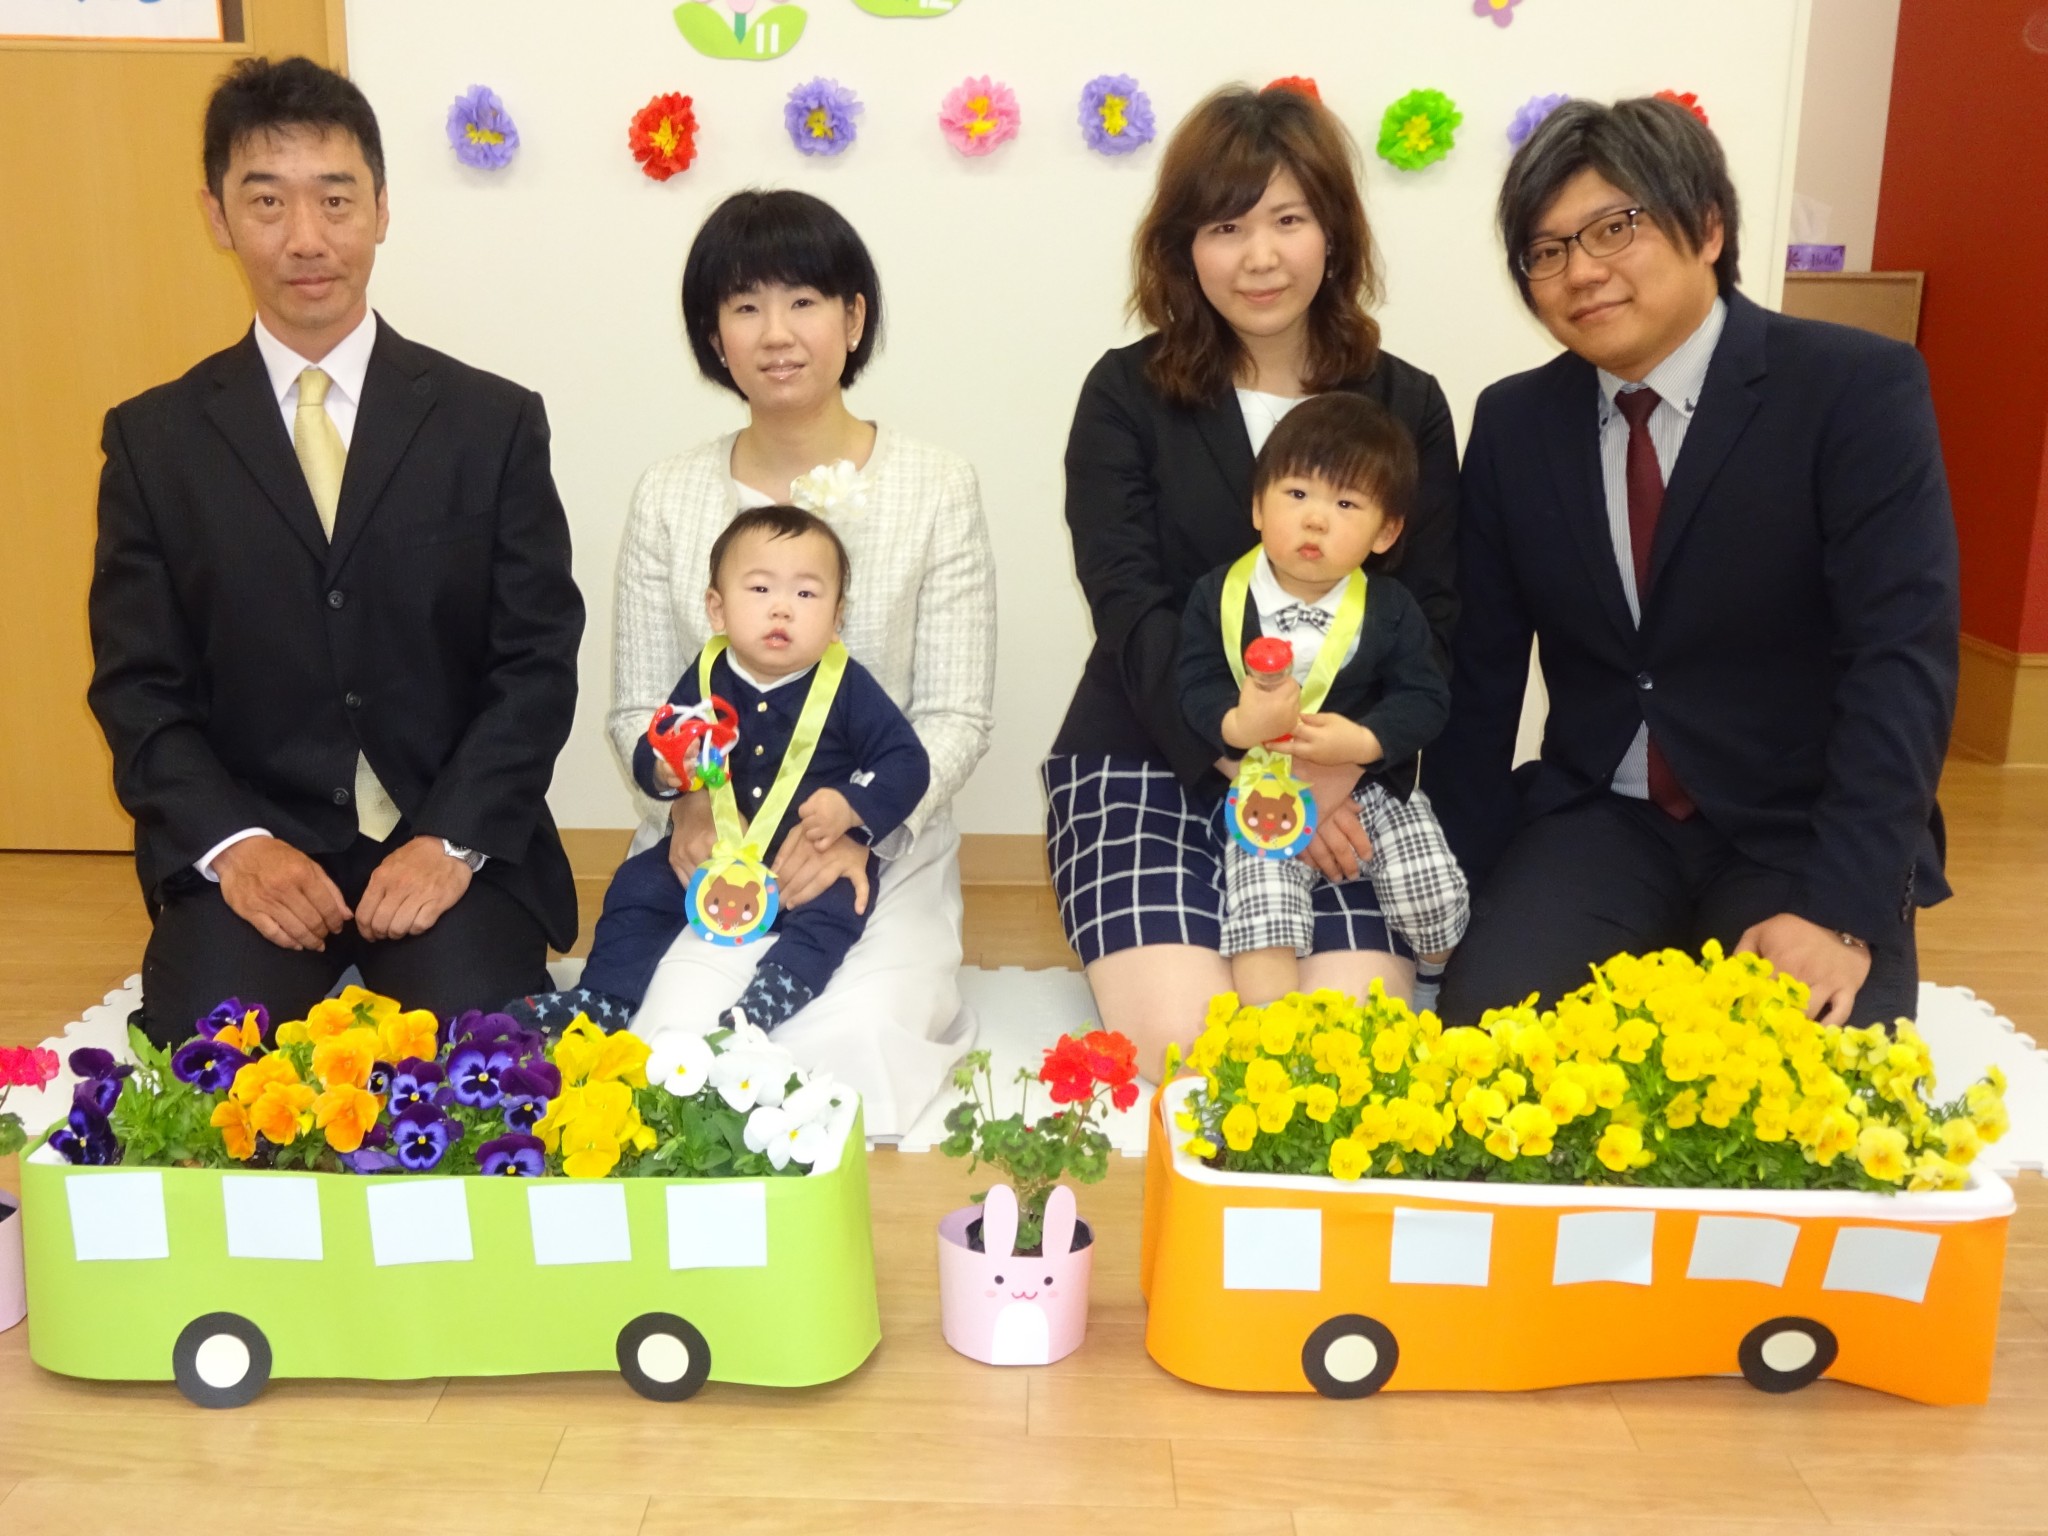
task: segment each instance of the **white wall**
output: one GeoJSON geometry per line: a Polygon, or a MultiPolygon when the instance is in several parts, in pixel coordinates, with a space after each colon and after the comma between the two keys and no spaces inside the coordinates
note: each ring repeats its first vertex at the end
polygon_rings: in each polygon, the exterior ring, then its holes
{"type": "Polygon", "coordinates": [[[790,56],[766,64],[707,61],[680,41],[665,0],[348,0],[350,63],[380,114],[391,177],[392,225],[372,293],[398,330],[541,390],[554,423],[555,471],[575,528],[577,573],[591,608],[576,734],[558,766],[551,803],[564,826],[629,825],[632,812],[600,733],[609,677],[611,572],[631,486],[646,464],[739,423],[738,404],[695,379],[679,334],[676,285],[689,238],[714,201],[742,185],[789,185],[819,193],[844,210],[874,248],[890,313],[887,346],[851,399],[858,411],[965,454],[978,466],[999,565],[1002,644],[995,743],[957,809],[968,832],[1031,832],[1041,823],[1035,772],[1085,657],[1089,633],[1061,517],[1063,446],[1079,381],[1101,350],[1124,341],[1129,237],[1151,185],[1159,145],[1117,162],[1086,151],[1074,122],[1080,85],[1099,71],[1136,74],[1167,129],[1216,84],[1308,72],[1369,151],[1386,104],[1417,85],[1447,90],[1466,113],[1457,150],[1433,169],[1406,175],[1369,156],[1366,194],[1390,274],[1386,343],[1442,379],[1463,432],[1483,384],[1549,357],[1553,344],[1522,310],[1496,253],[1489,223],[1513,112],[1532,94],[1560,91],[1607,97],[1673,88],[1698,92],[1727,148],[1744,198],[1750,292],[1775,305],[1789,197],[1806,0],[1526,0],[1505,30],[1472,15],[1469,0],[968,0],[942,21],[879,21],[844,0],[811,0],[809,32],[790,56]],[[939,97],[968,72],[994,72],[1020,94],[1024,133],[985,162],[962,160],[934,126],[939,97]],[[781,129],[781,103],[791,85],[824,73],[856,88],[869,106],[856,147],[835,162],[801,158],[781,129]],[[628,118],[653,93],[688,91],[702,123],[700,162],[666,186],[644,179],[624,147],[628,118]],[[442,132],[448,102],[473,82],[499,90],[525,141],[515,164],[494,176],[457,165],[442,132]]]}
{"type": "Polygon", "coordinates": [[[1827,243],[1844,244],[1846,270],[1869,271],[1871,266],[1901,0],[1811,0],[1812,15],[1794,179],[1795,192],[1828,206],[1827,243]]]}

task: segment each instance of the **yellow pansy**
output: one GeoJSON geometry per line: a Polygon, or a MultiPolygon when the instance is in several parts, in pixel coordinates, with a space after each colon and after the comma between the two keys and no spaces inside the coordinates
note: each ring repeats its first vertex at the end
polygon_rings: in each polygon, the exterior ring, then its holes
{"type": "Polygon", "coordinates": [[[1373,1064],[1380,1073],[1390,1074],[1397,1072],[1406,1061],[1411,1045],[1410,1039],[1405,1031],[1389,1029],[1381,1031],[1374,1039],[1372,1045],[1373,1064]]]}
{"type": "Polygon", "coordinates": [[[1318,1123],[1328,1123],[1338,1106],[1336,1090],[1321,1084],[1311,1084],[1297,1091],[1305,1113],[1309,1119],[1318,1123]]]}
{"type": "Polygon", "coordinates": [[[1982,1150],[1984,1139],[1975,1121],[1964,1116],[1942,1122],[1938,1133],[1948,1160],[1959,1166],[1968,1166],[1982,1150]]]}
{"type": "Polygon", "coordinates": [[[1889,1126],[1867,1125],[1861,1132],[1856,1145],[1857,1160],[1867,1174],[1876,1179],[1895,1183],[1903,1180],[1908,1172],[1909,1152],[1907,1140],[1903,1132],[1889,1126]]]}
{"type": "Polygon", "coordinates": [[[1292,1120],[1295,1104],[1291,1095],[1267,1098],[1257,1106],[1256,1114],[1260,1130],[1268,1134],[1280,1134],[1292,1120]]]}
{"type": "Polygon", "coordinates": [[[1612,1122],[1604,1129],[1595,1155],[1602,1164],[1613,1172],[1622,1173],[1646,1166],[1655,1160],[1655,1155],[1644,1148],[1640,1134],[1636,1129],[1618,1122],[1612,1122]]]}
{"type": "Polygon", "coordinates": [[[1275,1006],[1268,1009],[1259,1026],[1259,1045],[1269,1056],[1282,1057],[1292,1052],[1297,1031],[1294,1020],[1290,1015],[1284,1014],[1275,1006]]]}
{"type": "Polygon", "coordinates": [[[1264,1057],[1250,1062],[1245,1071],[1244,1093],[1246,1100],[1255,1106],[1269,1099],[1290,1095],[1292,1088],[1292,1081],[1284,1066],[1264,1057]]]}
{"type": "Polygon", "coordinates": [[[1358,1179],[1370,1164],[1370,1156],[1368,1150],[1350,1137],[1336,1139],[1331,1145],[1328,1154],[1329,1173],[1335,1178],[1350,1181],[1358,1179]]]}
{"type": "Polygon", "coordinates": [[[1492,1072],[1498,1060],[1498,1052],[1490,1036],[1470,1026],[1460,1026],[1445,1030],[1440,1038],[1440,1047],[1448,1051],[1458,1073],[1477,1079],[1484,1078],[1492,1072]]]}
{"type": "Polygon", "coordinates": [[[1528,1080],[1521,1073],[1508,1069],[1500,1072],[1493,1078],[1492,1087],[1505,1097],[1511,1103],[1521,1098],[1528,1090],[1528,1080]]]}
{"type": "Polygon", "coordinates": [[[1554,1079],[1541,1098],[1541,1106],[1557,1125],[1567,1124],[1590,1109],[1590,1097],[1583,1086],[1571,1078],[1561,1076],[1554,1079]]]}
{"type": "Polygon", "coordinates": [[[1366,1150],[1375,1149],[1391,1138],[1393,1131],[1392,1116],[1383,1104],[1374,1103],[1363,1106],[1352,1134],[1366,1150]]]}
{"type": "Polygon", "coordinates": [[[1967,1186],[1969,1175],[1963,1167],[1937,1154],[1925,1152],[1913,1162],[1907,1186],[1911,1191],[1945,1190],[1958,1190],[1967,1186]]]}
{"type": "Polygon", "coordinates": [[[393,1064],[411,1058],[434,1060],[438,1049],[438,1021],[430,1010],[394,1011],[378,1020],[376,1027],[380,1060],[393,1064]]]}
{"type": "Polygon", "coordinates": [[[1616,1034],[1616,1053],[1624,1063],[1637,1064],[1646,1060],[1649,1049],[1656,1043],[1658,1036],[1656,1026],[1649,1021],[1638,1017],[1632,1017],[1619,1024],[1616,1034]]]}
{"type": "Polygon", "coordinates": [[[1226,1144],[1231,1150],[1239,1152],[1248,1151],[1254,1143],[1259,1127],[1258,1112],[1249,1105],[1239,1104],[1227,1112],[1222,1122],[1221,1129],[1226,1144]]]}
{"type": "Polygon", "coordinates": [[[321,1040],[314,1048],[312,1055],[312,1074],[325,1089],[341,1086],[364,1088],[367,1084],[371,1070],[380,1058],[378,1032],[375,1028],[358,1026],[321,1040]]]}
{"type": "Polygon", "coordinates": [[[1699,1116],[1699,1097],[1695,1090],[1688,1089],[1674,1096],[1665,1106],[1664,1117],[1666,1124],[1673,1129],[1684,1129],[1695,1124],[1699,1116]]]}
{"type": "Polygon", "coordinates": [[[1539,1103],[1527,1102],[1511,1106],[1502,1124],[1515,1134],[1519,1155],[1531,1157],[1546,1156],[1552,1149],[1557,1124],[1539,1103]]]}
{"type": "Polygon", "coordinates": [[[1218,1149],[1215,1143],[1203,1137],[1194,1137],[1184,1144],[1182,1150],[1192,1156],[1205,1161],[1212,1159],[1217,1155],[1218,1149]]]}

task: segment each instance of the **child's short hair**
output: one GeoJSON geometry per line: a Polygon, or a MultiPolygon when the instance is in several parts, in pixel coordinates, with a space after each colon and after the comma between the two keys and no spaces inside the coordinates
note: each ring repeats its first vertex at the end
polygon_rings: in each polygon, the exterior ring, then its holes
{"type": "MultiPolygon", "coordinates": [[[[1390,519],[1406,524],[1416,498],[1419,475],[1418,455],[1409,431],[1378,403],[1344,390],[1314,396],[1291,409],[1276,425],[1255,461],[1252,491],[1255,501],[1271,484],[1290,476],[1309,476],[1372,496],[1390,519]]],[[[1389,565],[1401,548],[1399,541],[1372,564],[1389,565]]]]}
{"type": "Polygon", "coordinates": [[[850,561],[843,542],[828,523],[814,513],[789,505],[772,505],[742,511],[716,536],[709,555],[710,585],[717,586],[724,561],[733,544],[748,532],[765,531],[771,538],[794,538],[813,533],[819,534],[829,541],[837,558],[838,599],[844,602],[850,583],[850,561]]]}

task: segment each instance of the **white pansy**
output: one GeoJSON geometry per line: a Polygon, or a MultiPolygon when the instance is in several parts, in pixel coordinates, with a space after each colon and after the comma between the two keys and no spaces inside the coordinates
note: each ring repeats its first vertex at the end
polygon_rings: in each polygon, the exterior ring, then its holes
{"type": "Polygon", "coordinates": [[[645,1068],[649,1082],[659,1084],[675,1097],[692,1097],[709,1083],[716,1058],[710,1045],[701,1037],[682,1030],[674,1030],[659,1036],[651,1049],[645,1068]]]}
{"type": "Polygon", "coordinates": [[[796,1090],[788,1095],[781,1107],[792,1121],[801,1124],[824,1121],[835,1108],[835,1093],[841,1091],[828,1074],[821,1072],[812,1075],[796,1090]]]}
{"type": "Polygon", "coordinates": [[[828,1148],[825,1126],[815,1119],[799,1119],[785,1106],[759,1106],[750,1114],[743,1131],[743,1140],[750,1150],[765,1154],[774,1168],[780,1170],[793,1161],[810,1167],[828,1148]]]}
{"type": "Polygon", "coordinates": [[[789,1078],[796,1068],[787,1052],[777,1047],[750,1045],[724,1051],[715,1058],[710,1071],[710,1081],[730,1108],[743,1112],[751,1110],[758,1104],[773,1106],[782,1104],[789,1078]]]}
{"type": "Polygon", "coordinates": [[[867,510],[869,482],[850,460],[842,459],[831,464],[818,466],[791,482],[791,501],[796,506],[830,520],[855,517],[867,510]]]}
{"type": "Polygon", "coordinates": [[[747,1021],[744,1011],[734,1007],[731,1011],[734,1023],[720,1044],[720,1050],[729,1051],[748,1046],[764,1046],[770,1044],[770,1038],[767,1032],[747,1021]]]}

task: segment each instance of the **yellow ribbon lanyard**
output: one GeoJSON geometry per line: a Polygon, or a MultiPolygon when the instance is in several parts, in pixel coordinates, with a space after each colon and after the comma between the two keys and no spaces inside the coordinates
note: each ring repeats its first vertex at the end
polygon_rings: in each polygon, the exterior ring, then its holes
{"type": "MultiPolygon", "coordinates": [[[[1317,712],[1325,700],[1334,679],[1362,625],[1366,607],[1366,579],[1362,571],[1353,571],[1347,579],[1336,613],[1302,687],[1301,710],[1304,714],[1317,712]]],[[[1234,679],[1241,688],[1246,676],[1242,653],[1245,647],[1244,620],[1251,579],[1261,550],[1255,548],[1232,565],[1226,574],[1221,595],[1221,622],[1227,656],[1234,679]],[[1229,639],[1234,633],[1238,637],[1233,645],[1229,639]]]]}
{"type": "MultiPolygon", "coordinates": [[[[815,669],[805,703],[771,790],[749,824],[742,822],[730,772],[723,783],[710,788],[719,855],[745,854],[759,864],[808,769],[845,671],[848,655],[841,641],[832,641],[815,669]]],[[[729,643],[724,635],[714,635],[701,653],[699,665],[700,695],[708,700],[712,695],[712,665],[729,643]]]]}

